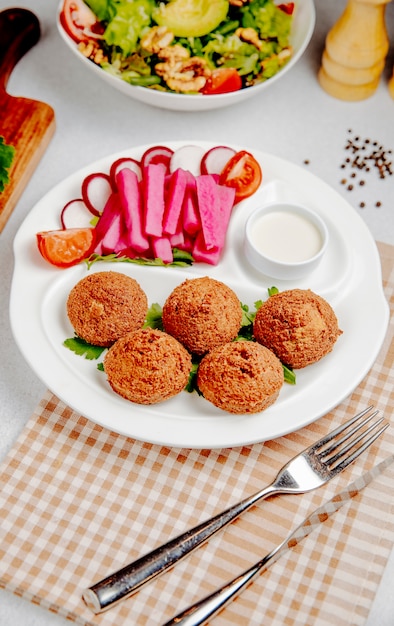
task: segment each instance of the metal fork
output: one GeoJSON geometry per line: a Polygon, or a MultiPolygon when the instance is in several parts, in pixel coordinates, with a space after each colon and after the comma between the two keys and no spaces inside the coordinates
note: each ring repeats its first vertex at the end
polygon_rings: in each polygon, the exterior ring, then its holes
{"type": "Polygon", "coordinates": [[[271,484],[254,494],[166,543],[87,589],[83,593],[83,598],[88,607],[95,613],[101,613],[131,595],[154,578],[163,573],[261,500],[276,494],[304,493],[322,486],[346,468],[366,450],[383,432],[388,426],[383,417],[373,421],[379,412],[370,406],[290,460],[279,472],[271,484]]]}

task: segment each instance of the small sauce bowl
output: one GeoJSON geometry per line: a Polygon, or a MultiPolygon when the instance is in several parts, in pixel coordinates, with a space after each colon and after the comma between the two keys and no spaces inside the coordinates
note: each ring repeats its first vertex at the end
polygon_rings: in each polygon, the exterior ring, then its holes
{"type": "Polygon", "coordinates": [[[326,225],[319,215],[305,206],[284,202],[266,205],[255,210],[247,219],[245,231],[244,250],[247,259],[254,268],[270,277],[285,280],[297,280],[311,273],[319,264],[327,248],[329,236],[326,225]]]}

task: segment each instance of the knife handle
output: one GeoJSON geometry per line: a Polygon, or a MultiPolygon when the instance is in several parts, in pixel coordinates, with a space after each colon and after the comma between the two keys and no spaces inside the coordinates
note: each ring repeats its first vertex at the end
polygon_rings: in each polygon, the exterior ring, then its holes
{"type": "Polygon", "coordinates": [[[26,9],[20,8],[11,8],[0,12],[0,89],[5,90],[8,82],[9,77],[13,69],[18,62],[38,41],[40,37],[40,26],[39,21],[35,14],[26,9]]]}

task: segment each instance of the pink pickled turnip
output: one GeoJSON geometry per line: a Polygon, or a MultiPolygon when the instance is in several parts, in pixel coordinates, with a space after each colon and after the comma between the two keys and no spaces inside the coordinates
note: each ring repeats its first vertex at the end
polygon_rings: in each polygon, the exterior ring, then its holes
{"type": "Polygon", "coordinates": [[[173,260],[173,254],[171,244],[169,239],[165,237],[153,237],[151,241],[153,253],[154,253],[154,258],[159,258],[165,263],[171,263],[173,260]]]}
{"type": "Polygon", "coordinates": [[[145,218],[145,234],[150,236],[161,237],[163,232],[162,228],[165,205],[164,195],[165,183],[165,167],[161,164],[150,164],[144,169],[143,176],[144,206],[145,218]]]}
{"type": "Polygon", "coordinates": [[[221,254],[222,250],[216,246],[208,250],[205,245],[204,237],[202,232],[200,232],[195,239],[193,247],[191,251],[193,257],[195,261],[200,262],[204,262],[213,265],[217,265],[219,261],[221,254]]]}
{"type": "Polygon", "coordinates": [[[187,186],[185,192],[184,200],[182,208],[182,220],[184,231],[190,235],[196,234],[201,228],[201,222],[200,220],[197,202],[196,181],[195,177],[189,172],[187,172],[188,178],[187,186]]]}
{"type": "Polygon", "coordinates": [[[198,206],[205,245],[206,249],[214,248],[218,245],[219,233],[222,227],[220,210],[218,205],[219,199],[216,181],[212,175],[202,175],[196,178],[196,183],[198,206]]]}
{"type": "Polygon", "coordinates": [[[182,169],[178,169],[172,173],[166,186],[165,201],[165,209],[163,221],[163,233],[172,235],[177,232],[185,194],[188,180],[188,173],[182,169]]]}
{"type": "Polygon", "coordinates": [[[119,199],[117,193],[112,193],[110,197],[109,197],[95,228],[97,245],[95,251],[98,254],[102,254],[102,248],[101,243],[107,232],[110,228],[113,222],[117,216],[120,212],[119,205],[119,199]]]}
{"type": "Polygon", "coordinates": [[[149,250],[149,241],[145,234],[143,226],[142,209],[142,201],[137,174],[128,168],[123,168],[118,173],[116,179],[121,209],[122,209],[126,230],[125,239],[126,247],[132,247],[135,251],[143,253],[149,250]]]}

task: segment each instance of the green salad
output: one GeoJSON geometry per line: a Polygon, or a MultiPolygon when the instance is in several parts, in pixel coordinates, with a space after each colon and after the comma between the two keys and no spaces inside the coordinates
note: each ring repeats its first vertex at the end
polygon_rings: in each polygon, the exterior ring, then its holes
{"type": "MultiPolygon", "coordinates": [[[[169,92],[210,94],[224,93],[252,86],[273,77],[292,57],[292,49],[289,41],[293,17],[294,3],[276,4],[271,0],[175,0],[156,2],[152,0],[84,0],[97,22],[90,24],[89,33],[79,37],[79,49],[88,58],[99,65],[103,70],[131,84],[169,92]]],[[[63,17],[62,24],[67,30],[67,21],[63,17]]],[[[73,23],[79,19],[74,10],[73,23]]]]}

